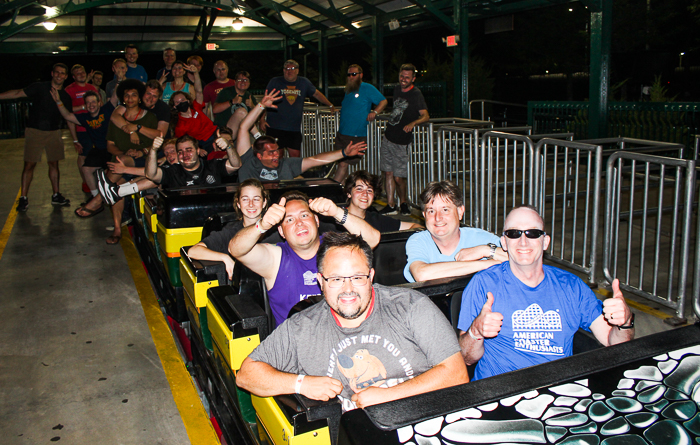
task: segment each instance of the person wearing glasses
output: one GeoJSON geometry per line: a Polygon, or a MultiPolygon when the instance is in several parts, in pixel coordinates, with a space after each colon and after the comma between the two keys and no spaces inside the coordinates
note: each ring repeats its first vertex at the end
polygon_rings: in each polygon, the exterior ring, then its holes
{"type": "Polygon", "coordinates": [[[229,242],[229,254],[264,279],[276,325],[281,324],[287,317],[291,308],[300,301],[320,293],[317,280],[316,255],[320,246],[319,223],[318,215],[334,218],[337,223],[349,232],[362,236],[373,248],[379,243],[380,234],[363,220],[349,214],[347,210],[338,207],[329,199],[320,197],[310,200],[303,192],[291,191],[282,195],[278,204],[272,204],[259,221],[255,224],[241,229],[229,242]],[[258,243],[265,233],[276,226],[285,242],[275,245],[258,243]]]}
{"type": "Polygon", "coordinates": [[[448,387],[467,383],[469,379],[454,332],[447,320],[429,298],[414,290],[373,284],[372,249],[360,236],[344,233],[327,233],[317,255],[318,271],[316,275],[324,300],[286,320],[245,359],[235,380],[238,386],[261,397],[295,393],[317,400],[328,400],[338,396],[344,412],[448,387]]]}
{"type": "Polygon", "coordinates": [[[416,233],[409,238],[406,244],[407,263],[404,269],[404,277],[410,282],[466,275],[477,272],[507,260],[507,254],[501,249],[499,237],[481,229],[465,227],[460,227],[465,208],[461,190],[451,181],[430,182],[420,195],[425,223],[426,231],[416,233]]]}
{"type": "Polygon", "coordinates": [[[634,315],[626,303],[616,278],[612,283],[613,297],[602,302],[598,300],[588,285],[571,273],[543,264],[543,256],[550,243],[550,237],[545,233],[543,220],[534,207],[522,206],[514,209],[507,215],[501,240],[509,260],[480,272],[473,277],[464,291],[458,325],[461,350],[467,365],[476,363],[475,380],[558,359],[572,354],[573,337],[579,327],[592,332],[600,343],[607,346],[628,341],[634,338],[634,315]]]}
{"type": "MultiPolygon", "coordinates": [[[[254,96],[248,91],[250,84],[250,74],[246,71],[238,71],[234,77],[234,85],[226,87],[219,92],[212,104],[212,110],[214,117],[214,122],[217,126],[222,127],[226,126],[232,130],[234,141],[237,137],[240,124],[247,114],[258,103],[254,96]]],[[[255,135],[259,135],[258,129],[254,126],[250,132],[255,135]]]]}
{"type": "MultiPolygon", "coordinates": [[[[335,149],[340,149],[346,146],[351,142],[367,142],[367,127],[370,121],[374,121],[377,115],[382,112],[387,105],[388,101],[373,85],[363,82],[363,70],[358,64],[348,66],[347,73],[347,80],[345,88],[345,93],[340,112],[339,126],[335,140],[335,149]]],[[[348,175],[349,165],[354,165],[360,162],[360,157],[346,158],[339,162],[334,178],[338,182],[342,183],[348,175]]]]}
{"type": "Polygon", "coordinates": [[[301,151],[302,137],[301,128],[304,100],[308,97],[312,97],[322,104],[330,107],[330,111],[334,113],[335,109],[332,103],[306,78],[299,75],[299,64],[293,60],[287,60],[283,66],[283,76],[271,79],[266,87],[267,91],[277,90],[282,92],[283,99],[276,109],[270,110],[261,118],[260,129],[266,132],[266,135],[276,138],[280,147],[287,150],[290,157],[301,157],[301,151]]]}

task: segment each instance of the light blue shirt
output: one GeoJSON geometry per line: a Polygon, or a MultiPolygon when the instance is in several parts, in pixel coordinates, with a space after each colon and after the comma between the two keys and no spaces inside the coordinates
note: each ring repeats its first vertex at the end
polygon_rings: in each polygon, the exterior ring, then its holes
{"type": "Polygon", "coordinates": [[[358,91],[346,94],[342,102],[342,107],[340,113],[339,133],[346,136],[363,137],[367,135],[367,127],[368,123],[367,118],[372,105],[377,105],[386,98],[372,85],[362,82],[358,91]]]}
{"type": "Polygon", "coordinates": [[[142,65],[138,65],[134,68],[127,66],[127,71],[125,75],[126,78],[139,80],[145,84],[148,80],[148,75],[142,65]]]}
{"type": "Polygon", "coordinates": [[[455,257],[460,250],[490,243],[495,244],[500,247],[500,237],[481,229],[462,227],[460,229],[460,240],[456,249],[448,255],[442,254],[433,239],[429,231],[427,230],[416,233],[409,238],[406,244],[406,252],[408,259],[404,271],[405,278],[410,282],[416,282],[409,269],[411,264],[416,261],[420,261],[429,264],[455,261],[455,257]]]}

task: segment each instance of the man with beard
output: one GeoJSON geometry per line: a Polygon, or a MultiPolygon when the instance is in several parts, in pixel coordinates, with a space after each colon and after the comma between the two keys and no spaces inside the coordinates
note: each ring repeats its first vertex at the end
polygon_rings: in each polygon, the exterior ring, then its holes
{"type": "MultiPolygon", "coordinates": [[[[335,141],[335,149],[341,149],[349,143],[366,142],[367,138],[367,127],[369,122],[373,121],[376,117],[387,105],[388,101],[373,85],[363,82],[363,70],[358,64],[348,66],[347,75],[347,80],[345,88],[345,96],[342,103],[339,126],[335,141]],[[376,106],[372,110],[372,105],[376,106]]],[[[334,178],[337,181],[342,183],[347,176],[349,166],[359,163],[361,157],[345,158],[339,162],[334,178]]]]}
{"type": "Polygon", "coordinates": [[[57,108],[51,95],[51,88],[57,89],[62,107],[72,107],[70,97],[62,88],[67,75],[68,67],[62,63],[56,63],[52,68],[51,76],[53,80],[46,82],[36,82],[23,89],[10,90],[0,94],[0,99],[17,99],[27,97],[32,101],[27,121],[25,133],[24,166],[21,179],[21,193],[16,211],[23,212],[27,211],[28,205],[27,195],[33,177],[33,173],[37,163],[41,160],[42,152],[46,151],[46,157],[49,168],[49,176],[53,191],[51,203],[58,206],[68,206],[70,201],[62,196],[59,190],[59,170],[58,161],[63,160],[65,156],[60,127],[63,118],[57,108]]]}
{"type": "MultiPolygon", "coordinates": [[[[214,103],[212,103],[212,110],[214,114],[214,123],[219,127],[228,127],[232,132],[233,139],[237,139],[240,124],[257,103],[256,99],[248,90],[250,83],[250,74],[246,71],[240,71],[235,74],[235,85],[224,89],[219,92],[214,103]]],[[[257,128],[253,125],[251,132],[257,138],[260,134],[257,128]]]]}
{"type": "Polygon", "coordinates": [[[402,214],[409,215],[410,211],[407,201],[407,167],[410,157],[413,139],[413,127],[429,120],[429,116],[425,100],[421,92],[414,84],[416,69],[412,64],[405,64],[400,67],[399,78],[399,84],[395,88],[393,94],[393,109],[382,140],[380,149],[381,155],[380,169],[385,175],[385,187],[387,198],[387,205],[379,212],[388,215],[398,213],[394,194],[396,190],[400,201],[400,210],[402,214]]]}
{"type": "MultiPolygon", "coordinates": [[[[71,72],[74,82],[65,87],[65,91],[71,96],[73,106],[71,110],[67,110],[76,115],[84,114],[88,114],[84,98],[86,92],[91,91],[97,93],[98,91],[96,87],[87,83],[87,74],[85,68],[81,65],[77,64],[72,67],[71,72]]],[[[75,124],[72,120],[66,120],[73,139],[74,148],[78,154],[77,165],[83,181],[83,192],[90,192],[87,180],[82,169],[86,158],[92,149],[94,142],[84,126],[75,124]]]]}
{"type": "Polygon", "coordinates": [[[260,397],[297,393],[316,400],[327,400],[338,396],[344,411],[365,407],[469,382],[467,370],[461,356],[454,332],[446,318],[428,297],[414,290],[372,284],[374,273],[372,266],[373,253],[369,245],[358,236],[342,233],[328,233],[318,251],[316,276],[325,300],[287,319],[245,359],[236,378],[237,385],[260,397]]]}
{"type": "Polygon", "coordinates": [[[299,64],[293,60],[287,60],[283,66],[283,76],[271,79],[266,87],[267,91],[277,90],[282,92],[283,99],[278,105],[277,109],[267,113],[260,121],[260,130],[266,131],[266,135],[276,138],[280,148],[287,149],[290,157],[300,157],[302,141],[301,125],[304,99],[308,96],[331,108],[331,112],[336,112],[333,104],[306,78],[299,75],[299,64]]]}
{"type": "Polygon", "coordinates": [[[237,260],[264,279],[276,325],[281,324],[287,317],[292,307],[300,301],[319,294],[316,257],[321,241],[319,230],[320,221],[317,215],[331,217],[348,232],[361,236],[373,249],[379,242],[381,234],[364,221],[348,213],[347,209],[340,208],[329,199],[321,197],[310,200],[304,193],[297,191],[290,191],[282,195],[278,204],[273,204],[256,224],[241,229],[229,243],[229,253],[237,260]],[[266,232],[276,227],[285,242],[274,245],[259,242],[266,232]]]}

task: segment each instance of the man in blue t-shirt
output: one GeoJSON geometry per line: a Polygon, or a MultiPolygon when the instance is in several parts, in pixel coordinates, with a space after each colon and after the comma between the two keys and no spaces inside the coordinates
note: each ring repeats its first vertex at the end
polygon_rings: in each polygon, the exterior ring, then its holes
{"type": "Polygon", "coordinates": [[[260,125],[260,130],[265,131],[267,135],[271,136],[277,139],[280,148],[287,149],[290,157],[300,157],[302,140],[301,126],[304,100],[308,97],[312,97],[321,103],[331,108],[331,112],[335,112],[333,104],[306,78],[299,75],[299,64],[293,60],[287,60],[283,67],[283,76],[271,79],[266,87],[267,91],[277,90],[282,92],[283,98],[275,110],[269,110],[262,119],[260,125]]]}
{"type": "Polygon", "coordinates": [[[480,229],[459,226],[465,210],[461,190],[453,183],[449,181],[430,182],[420,195],[427,230],[412,235],[406,244],[407,263],[404,270],[404,276],[410,282],[466,275],[482,270],[506,260],[507,256],[500,247],[500,241],[497,236],[480,229]]]}
{"type": "MultiPolygon", "coordinates": [[[[382,112],[387,105],[388,101],[373,85],[363,82],[363,70],[358,64],[348,66],[345,93],[340,113],[339,126],[335,140],[335,149],[342,149],[351,142],[367,142],[367,127],[370,121],[374,121],[377,115],[382,112]],[[372,105],[376,106],[372,110],[372,105]]],[[[342,183],[348,175],[348,166],[359,163],[361,157],[353,157],[339,162],[334,178],[338,182],[342,183]]]]}
{"type": "Polygon", "coordinates": [[[302,192],[290,191],[281,196],[279,204],[273,204],[258,222],[239,231],[229,244],[229,253],[238,261],[263,278],[267,289],[271,308],[277,325],[281,324],[287,317],[291,308],[300,301],[321,293],[317,280],[316,255],[320,246],[319,225],[318,214],[333,218],[349,232],[361,236],[373,249],[379,242],[380,234],[362,219],[349,214],[347,209],[339,208],[330,200],[322,197],[311,200],[302,192]],[[275,226],[286,241],[275,245],[258,242],[262,235],[275,226]]]}
{"type": "Polygon", "coordinates": [[[611,283],[615,295],[601,303],[586,284],[575,275],[554,267],[542,265],[544,252],[549,246],[550,238],[544,231],[544,221],[533,207],[521,206],[511,211],[506,218],[501,242],[508,255],[508,261],[478,273],[470,282],[463,294],[458,326],[460,330],[460,344],[466,365],[476,363],[475,380],[572,355],[573,337],[578,328],[589,329],[605,347],[634,339],[634,316],[621,293],[617,278],[611,283]]]}
{"type": "Polygon", "coordinates": [[[130,44],[125,47],[125,57],[127,64],[126,78],[139,80],[145,84],[148,80],[148,76],[143,66],[137,64],[136,62],[139,56],[137,46],[130,44]]]}

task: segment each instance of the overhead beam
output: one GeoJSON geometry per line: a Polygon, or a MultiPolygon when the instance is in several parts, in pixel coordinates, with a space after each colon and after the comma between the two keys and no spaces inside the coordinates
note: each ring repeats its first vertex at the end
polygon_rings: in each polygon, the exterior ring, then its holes
{"type": "MultiPolygon", "coordinates": [[[[0,42],[0,53],[5,54],[64,54],[68,55],[83,54],[87,51],[86,43],[81,41],[62,41],[58,40],[50,42],[0,42]],[[70,48],[65,51],[58,50],[59,45],[70,48]]],[[[230,40],[217,42],[218,47],[217,52],[228,51],[279,51],[283,50],[281,40],[230,40]]],[[[112,54],[122,52],[126,44],[133,43],[132,41],[111,41],[107,42],[95,41],[93,45],[93,54],[112,54]]],[[[161,42],[148,41],[139,43],[140,52],[155,51],[162,51],[163,46],[161,42]]],[[[188,51],[190,48],[182,48],[181,51],[188,51]]],[[[175,47],[176,50],[181,50],[175,47]]]]}
{"type": "Polygon", "coordinates": [[[198,47],[201,40],[202,30],[206,23],[207,19],[207,8],[202,8],[197,26],[194,33],[191,45],[193,51],[198,47]]]}
{"type": "MultiPolygon", "coordinates": [[[[454,23],[452,19],[444,14],[439,9],[435,8],[430,0],[408,0],[412,3],[418,6],[431,16],[440,24],[446,27],[450,32],[454,33],[456,28],[454,23]]],[[[455,18],[459,13],[459,11],[454,11],[455,18]]]]}
{"type": "Polygon", "coordinates": [[[93,13],[92,15],[93,10],[88,10],[85,17],[85,31],[86,51],[88,54],[92,53],[93,47],[93,13]]]}
{"type": "Polygon", "coordinates": [[[209,22],[206,26],[203,31],[201,40],[200,49],[204,49],[209,39],[213,25],[218,15],[218,11],[216,9],[212,9],[210,15],[209,22]]]}
{"type": "Polygon", "coordinates": [[[342,26],[365,42],[371,47],[375,46],[373,40],[363,32],[353,26],[351,21],[343,14],[334,9],[327,9],[307,0],[294,0],[299,4],[312,10],[324,16],[330,20],[342,26]]]}

